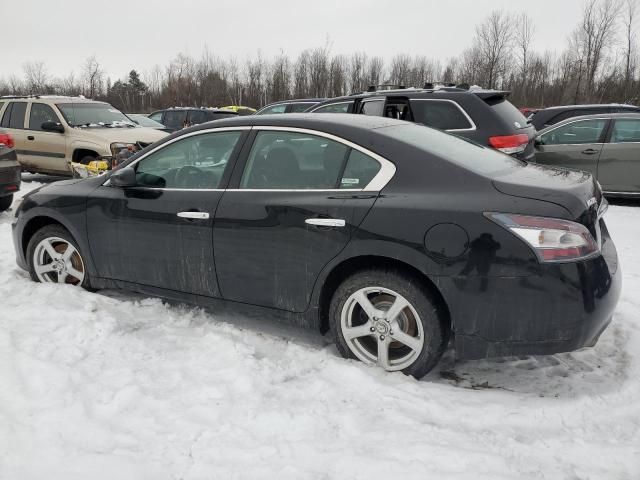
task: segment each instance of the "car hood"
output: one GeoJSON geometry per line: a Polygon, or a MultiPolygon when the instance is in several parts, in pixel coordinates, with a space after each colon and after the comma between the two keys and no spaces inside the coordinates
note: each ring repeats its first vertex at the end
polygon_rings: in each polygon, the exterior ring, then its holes
{"type": "Polygon", "coordinates": [[[156,129],[145,127],[134,127],[136,128],[120,127],[113,128],[105,127],[75,127],[82,128],[83,133],[86,137],[98,142],[111,143],[117,142],[126,143],[133,143],[138,142],[149,143],[153,143],[167,136],[167,133],[156,129]]]}
{"type": "Polygon", "coordinates": [[[508,173],[499,177],[495,177],[492,182],[495,188],[502,193],[516,197],[536,199],[554,203],[563,207],[569,212],[574,219],[580,219],[584,213],[594,207],[596,212],[602,200],[601,190],[592,175],[586,172],[576,171],[558,167],[550,167],[531,163],[521,168],[512,170],[508,173]]]}

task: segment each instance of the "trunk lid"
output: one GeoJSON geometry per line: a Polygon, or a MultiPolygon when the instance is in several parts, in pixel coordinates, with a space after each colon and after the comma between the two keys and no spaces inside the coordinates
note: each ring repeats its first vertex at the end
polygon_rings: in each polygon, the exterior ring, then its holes
{"type": "Polygon", "coordinates": [[[507,174],[493,178],[492,183],[497,190],[505,194],[518,197],[536,199],[554,203],[563,207],[570,213],[572,219],[581,223],[591,229],[598,218],[598,211],[603,201],[602,192],[598,184],[590,173],[570,170],[558,167],[549,167],[536,164],[527,164],[524,168],[510,170],[507,174]]]}

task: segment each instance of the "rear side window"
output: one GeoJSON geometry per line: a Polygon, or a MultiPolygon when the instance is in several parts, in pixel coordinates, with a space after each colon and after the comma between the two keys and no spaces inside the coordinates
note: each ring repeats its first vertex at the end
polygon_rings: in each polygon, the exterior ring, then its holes
{"type": "Polygon", "coordinates": [[[209,120],[207,117],[206,112],[202,111],[191,111],[189,115],[189,123],[192,125],[203,123],[209,120]]]}
{"type": "Polygon", "coordinates": [[[412,99],[411,104],[414,120],[417,123],[442,130],[467,130],[472,129],[475,127],[457,104],[453,102],[444,100],[428,100],[412,99]]]}
{"type": "Polygon", "coordinates": [[[336,189],[349,147],[345,145],[323,137],[299,132],[270,132],[264,131],[258,133],[252,147],[240,185],[240,189],[336,189]]]}
{"type": "Polygon", "coordinates": [[[507,100],[503,98],[495,99],[487,99],[486,102],[498,116],[505,120],[516,129],[522,129],[528,127],[527,121],[523,114],[512,104],[507,100]]]}
{"type": "Polygon", "coordinates": [[[49,105],[37,103],[33,103],[31,107],[29,122],[29,129],[34,130],[42,130],[41,125],[45,122],[52,122],[59,123],[59,119],[53,110],[49,105]]]}
{"type": "Polygon", "coordinates": [[[312,106],[314,104],[308,103],[295,103],[290,105],[289,113],[298,113],[303,112],[312,106]]]}
{"type": "Polygon", "coordinates": [[[147,117],[157,122],[162,123],[162,117],[163,113],[161,110],[160,112],[156,112],[150,115],[147,117]]]}
{"type": "Polygon", "coordinates": [[[342,102],[340,103],[336,103],[323,106],[316,109],[312,111],[315,113],[349,113],[350,109],[354,102],[342,102]]]}
{"type": "Polygon", "coordinates": [[[363,102],[360,108],[360,113],[365,115],[376,116],[383,116],[384,104],[384,100],[376,100],[374,101],[363,102]]]}
{"type": "Polygon", "coordinates": [[[614,127],[611,136],[610,143],[629,143],[633,142],[635,143],[640,142],[640,120],[632,119],[620,119],[615,121],[614,127]]]}
{"type": "Polygon", "coordinates": [[[378,161],[363,153],[357,150],[351,150],[345,169],[340,182],[340,189],[361,189],[368,185],[382,167],[378,161]]]}
{"type": "Polygon", "coordinates": [[[163,124],[168,127],[174,129],[180,129],[186,126],[187,110],[166,110],[163,124]]]}
{"type": "Polygon", "coordinates": [[[275,105],[264,109],[259,113],[261,114],[280,114],[285,113],[286,108],[286,104],[278,104],[280,105],[275,105]]]}
{"type": "Polygon", "coordinates": [[[4,114],[2,119],[1,126],[7,128],[20,129],[24,129],[24,124],[27,102],[10,102],[4,114]]]}

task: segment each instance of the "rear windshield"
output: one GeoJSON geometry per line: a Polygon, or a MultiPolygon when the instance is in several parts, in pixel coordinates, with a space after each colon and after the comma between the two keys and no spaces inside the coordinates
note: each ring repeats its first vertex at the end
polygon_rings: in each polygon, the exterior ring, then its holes
{"type": "Polygon", "coordinates": [[[497,176],[516,167],[525,166],[527,163],[488,147],[482,146],[464,138],[451,134],[446,133],[424,126],[413,124],[379,128],[377,131],[385,134],[392,138],[406,143],[472,171],[487,176],[497,176]]]}
{"type": "Polygon", "coordinates": [[[528,128],[527,120],[521,112],[512,104],[507,100],[503,98],[494,98],[492,99],[487,99],[486,103],[491,106],[492,110],[516,129],[528,128]]]}

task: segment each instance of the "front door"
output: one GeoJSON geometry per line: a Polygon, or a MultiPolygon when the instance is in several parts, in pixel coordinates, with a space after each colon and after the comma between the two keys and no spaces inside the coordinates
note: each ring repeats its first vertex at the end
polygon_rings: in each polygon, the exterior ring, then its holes
{"type": "Polygon", "coordinates": [[[37,168],[48,171],[66,173],[71,173],[69,162],[71,158],[66,158],[66,135],[63,133],[43,131],[41,127],[44,122],[50,121],[56,123],[61,123],[59,118],[50,105],[42,103],[33,102],[27,114],[28,118],[26,134],[25,148],[22,158],[24,164],[37,166],[37,168]]]}
{"type": "Polygon", "coordinates": [[[598,167],[598,179],[604,191],[613,192],[640,193],[640,120],[631,118],[614,120],[614,124],[610,136],[609,142],[604,144],[598,167]]]}
{"type": "Polygon", "coordinates": [[[537,163],[559,166],[577,170],[587,171],[597,177],[598,162],[602,149],[605,135],[609,121],[608,119],[590,119],[575,121],[562,125],[543,134],[536,140],[536,151],[535,158],[537,163]]]}
{"type": "Polygon", "coordinates": [[[316,280],[321,270],[345,248],[355,227],[359,225],[377,198],[378,192],[367,187],[379,173],[384,162],[334,139],[330,139],[320,133],[263,127],[254,127],[256,131],[251,147],[246,149],[244,168],[236,168],[230,187],[225,193],[218,208],[214,225],[214,251],[222,298],[235,301],[298,312],[306,310],[316,280]]]}
{"type": "Polygon", "coordinates": [[[176,291],[215,297],[219,296],[212,242],[212,229],[214,216],[232,165],[246,135],[246,129],[215,129],[177,138],[144,156],[131,167],[136,169],[137,186],[121,188],[105,185],[98,188],[89,198],[87,213],[89,240],[99,277],[119,280],[176,291]]]}

